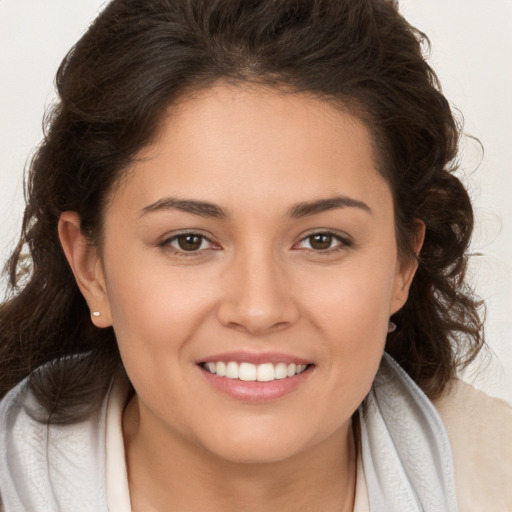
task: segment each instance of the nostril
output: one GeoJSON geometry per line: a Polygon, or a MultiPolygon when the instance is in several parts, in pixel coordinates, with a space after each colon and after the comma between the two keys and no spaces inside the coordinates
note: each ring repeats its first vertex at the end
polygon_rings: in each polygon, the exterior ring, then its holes
{"type": "Polygon", "coordinates": [[[290,286],[286,286],[275,274],[270,268],[262,269],[253,267],[250,275],[235,273],[230,277],[234,280],[225,283],[222,290],[216,313],[221,324],[237,331],[258,335],[285,329],[296,322],[299,317],[299,308],[291,291],[290,286]]]}

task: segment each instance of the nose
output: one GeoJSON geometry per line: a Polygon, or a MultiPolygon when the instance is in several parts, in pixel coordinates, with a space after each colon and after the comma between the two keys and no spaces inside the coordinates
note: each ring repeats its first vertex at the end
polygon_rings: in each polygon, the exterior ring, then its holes
{"type": "Polygon", "coordinates": [[[289,328],[299,319],[299,307],[293,296],[292,287],[288,274],[270,252],[260,251],[256,254],[239,254],[232,263],[224,278],[222,297],[217,313],[220,322],[225,326],[254,335],[263,335],[289,328]]]}

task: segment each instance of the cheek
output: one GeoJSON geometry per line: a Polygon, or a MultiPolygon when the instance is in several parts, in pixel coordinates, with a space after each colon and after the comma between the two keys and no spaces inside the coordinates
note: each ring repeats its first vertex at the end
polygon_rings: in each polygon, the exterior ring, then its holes
{"type": "Polygon", "coordinates": [[[117,255],[115,262],[106,269],[108,294],[113,324],[121,351],[130,350],[135,357],[140,350],[142,357],[157,356],[163,350],[172,347],[174,352],[182,346],[192,334],[196,326],[200,324],[214,300],[213,291],[206,286],[209,281],[205,276],[201,279],[197,272],[186,269],[181,269],[146,261],[139,257],[125,252],[122,256],[117,255]]]}
{"type": "Polygon", "coordinates": [[[181,273],[179,277],[168,269],[135,265],[131,267],[126,265],[118,267],[109,274],[109,296],[113,325],[124,367],[139,396],[156,411],[164,410],[168,401],[178,404],[182,398],[184,382],[182,376],[183,368],[190,366],[190,358],[187,353],[198,327],[204,320],[210,299],[205,293],[197,289],[197,277],[193,278],[192,274],[187,278],[181,273]],[[165,396],[155,397],[155,390],[165,390],[165,396]]]}
{"type": "MultiPolygon", "coordinates": [[[[353,340],[377,337],[381,338],[389,319],[395,284],[395,261],[392,257],[385,259],[385,255],[380,262],[371,262],[367,264],[349,265],[324,275],[314,275],[303,289],[308,296],[306,300],[318,325],[329,331],[334,335],[336,331],[349,335],[346,340],[353,340]]],[[[345,346],[344,342],[339,346],[345,346]]]]}
{"type": "Polygon", "coordinates": [[[333,394],[340,389],[354,390],[354,405],[358,404],[368,392],[380,362],[385,345],[389,315],[394,289],[394,260],[391,256],[387,263],[378,265],[348,266],[334,276],[321,280],[317,279],[311,283],[310,289],[316,291],[310,293],[308,301],[310,316],[314,321],[329,354],[329,362],[331,369],[333,394]]]}

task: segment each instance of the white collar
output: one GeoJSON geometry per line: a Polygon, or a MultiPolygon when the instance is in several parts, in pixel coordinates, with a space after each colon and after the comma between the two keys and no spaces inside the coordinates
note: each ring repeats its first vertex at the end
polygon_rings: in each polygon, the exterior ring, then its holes
{"type": "Polygon", "coordinates": [[[371,512],[439,512],[458,512],[452,454],[448,436],[441,419],[431,402],[399,365],[385,353],[368,397],[360,408],[362,458],[371,512]]]}

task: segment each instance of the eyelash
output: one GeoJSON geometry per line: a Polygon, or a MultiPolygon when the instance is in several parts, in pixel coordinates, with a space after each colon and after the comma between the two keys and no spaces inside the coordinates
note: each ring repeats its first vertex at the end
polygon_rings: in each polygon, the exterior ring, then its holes
{"type": "MultiPolygon", "coordinates": [[[[191,236],[195,236],[201,239],[201,244],[206,241],[211,244],[213,243],[211,239],[204,235],[194,231],[190,232],[183,232],[167,238],[158,244],[160,247],[171,251],[174,255],[186,257],[197,256],[205,252],[209,252],[213,250],[219,250],[210,248],[191,251],[176,248],[170,245],[181,237],[191,236]]],[[[304,248],[304,250],[318,254],[329,254],[343,250],[351,246],[352,242],[338,233],[330,230],[321,230],[309,234],[304,237],[298,242],[293,245],[295,246],[315,236],[320,235],[329,236],[339,243],[338,245],[322,250],[317,250],[308,248],[304,248]]]]}
{"type": "Polygon", "coordinates": [[[197,256],[205,252],[205,251],[209,252],[213,250],[219,250],[210,248],[194,251],[187,251],[173,247],[171,243],[178,240],[181,237],[193,236],[197,237],[201,239],[201,245],[205,241],[211,244],[213,243],[211,239],[204,235],[200,233],[193,231],[188,232],[182,232],[175,235],[171,237],[167,238],[160,243],[158,245],[164,249],[169,250],[175,255],[179,256],[188,257],[192,257],[197,256]]]}
{"type": "MultiPolygon", "coordinates": [[[[342,236],[338,233],[330,230],[321,230],[309,234],[304,237],[298,242],[299,244],[315,236],[321,235],[333,237],[333,241],[339,242],[339,244],[333,247],[328,248],[323,250],[318,250],[306,248],[305,250],[312,252],[316,254],[329,254],[343,250],[351,246],[353,242],[347,238],[342,236]]],[[[294,246],[298,244],[296,243],[294,246]]]]}

